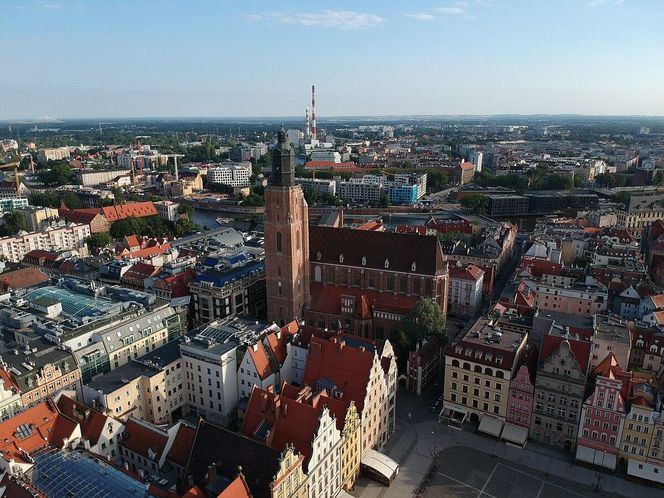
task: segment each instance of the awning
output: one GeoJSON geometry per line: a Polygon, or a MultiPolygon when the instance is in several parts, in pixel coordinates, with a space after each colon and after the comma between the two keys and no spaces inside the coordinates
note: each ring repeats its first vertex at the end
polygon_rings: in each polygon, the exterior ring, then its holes
{"type": "Polygon", "coordinates": [[[485,433],[496,437],[500,437],[502,431],[503,425],[503,421],[500,419],[487,414],[482,417],[478,430],[485,433]]]}
{"type": "Polygon", "coordinates": [[[445,405],[439,415],[439,422],[445,421],[448,425],[452,425],[457,427],[461,427],[467,416],[467,411],[464,407],[453,405],[445,405]]]}
{"type": "Polygon", "coordinates": [[[629,457],[627,468],[627,475],[662,484],[664,484],[664,466],[636,460],[629,457]]]}
{"type": "Polygon", "coordinates": [[[510,423],[506,423],[503,429],[502,433],[501,438],[507,442],[515,444],[521,447],[525,446],[528,436],[528,429],[524,427],[518,426],[510,423]]]}
{"type": "Polygon", "coordinates": [[[576,452],[576,460],[590,464],[599,467],[615,470],[617,461],[616,455],[605,451],[596,449],[581,445],[578,445],[576,452]]]}

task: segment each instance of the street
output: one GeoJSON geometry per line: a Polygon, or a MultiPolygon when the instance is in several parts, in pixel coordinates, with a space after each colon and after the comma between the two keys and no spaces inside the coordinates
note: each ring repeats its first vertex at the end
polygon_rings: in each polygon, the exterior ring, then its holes
{"type": "Polygon", "coordinates": [[[435,498],[451,496],[466,497],[507,498],[513,496],[563,497],[590,496],[622,496],[643,498],[660,497],[663,491],[603,473],[599,492],[593,491],[598,475],[594,470],[573,464],[568,454],[529,443],[523,450],[466,430],[458,431],[437,422],[437,414],[430,413],[428,408],[440,394],[441,386],[430,386],[421,397],[400,388],[397,397],[397,428],[383,451],[401,465],[399,473],[390,487],[384,487],[363,477],[358,480],[351,494],[358,498],[397,498],[418,496],[435,498]],[[437,468],[431,473],[434,453],[439,455],[437,468]],[[428,484],[425,490],[421,490],[422,483],[429,476],[428,484]]]}

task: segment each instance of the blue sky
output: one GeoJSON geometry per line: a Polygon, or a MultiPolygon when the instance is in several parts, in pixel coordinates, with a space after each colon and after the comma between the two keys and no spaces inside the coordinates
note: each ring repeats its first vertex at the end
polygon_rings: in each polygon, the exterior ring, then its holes
{"type": "Polygon", "coordinates": [[[152,0],[3,0],[0,21],[0,119],[55,117],[234,116],[291,116],[303,114],[309,102],[310,84],[316,84],[318,116],[357,115],[551,113],[664,115],[664,0],[546,0],[384,1],[152,0]]]}

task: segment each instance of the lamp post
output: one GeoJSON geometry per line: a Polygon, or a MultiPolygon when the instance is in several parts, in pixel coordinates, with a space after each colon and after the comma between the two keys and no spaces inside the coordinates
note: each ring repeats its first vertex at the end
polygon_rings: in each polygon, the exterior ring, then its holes
{"type": "MultiPolygon", "coordinates": [[[[602,477],[603,479],[603,473],[598,470],[596,471],[597,481],[594,489],[597,493],[600,489],[600,484],[602,477]]],[[[603,451],[602,456],[601,467],[603,467],[606,453],[606,447],[607,446],[603,445],[603,451]]],[[[593,466],[595,466],[595,457],[597,453],[596,450],[592,450],[594,451],[593,456],[593,466]]]]}

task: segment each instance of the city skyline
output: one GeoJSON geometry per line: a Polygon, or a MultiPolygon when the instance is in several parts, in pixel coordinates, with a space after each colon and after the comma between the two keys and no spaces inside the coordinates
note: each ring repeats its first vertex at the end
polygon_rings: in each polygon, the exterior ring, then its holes
{"type": "Polygon", "coordinates": [[[101,5],[83,1],[23,2],[9,0],[0,40],[6,66],[11,68],[0,83],[0,120],[53,118],[228,117],[253,117],[304,116],[311,83],[317,84],[319,120],[337,116],[414,116],[530,114],[621,115],[664,116],[664,88],[655,82],[664,81],[662,13],[655,1],[571,0],[552,3],[474,0],[445,2],[339,2],[302,7],[293,2],[281,2],[277,11],[274,4],[258,0],[246,3],[203,0],[192,10],[185,2],[117,2],[101,5]]]}

